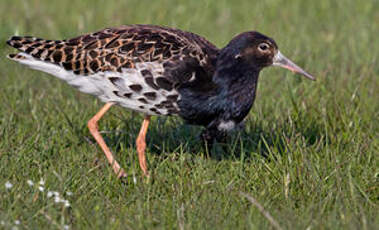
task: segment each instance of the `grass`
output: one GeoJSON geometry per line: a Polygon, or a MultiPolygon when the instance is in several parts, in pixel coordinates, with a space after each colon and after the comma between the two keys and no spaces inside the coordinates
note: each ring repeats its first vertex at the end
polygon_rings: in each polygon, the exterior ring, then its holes
{"type": "Polygon", "coordinates": [[[278,227],[284,229],[375,229],[379,224],[378,206],[379,190],[378,152],[379,114],[379,44],[377,40],[379,28],[379,3],[369,0],[359,3],[353,0],[337,1],[226,1],[181,1],[165,0],[93,1],[1,0],[0,8],[0,229],[43,229],[273,229],[278,227]],[[275,38],[282,52],[317,77],[317,82],[311,82],[284,70],[273,68],[261,72],[257,101],[247,119],[245,131],[233,134],[226,152],[217,147],[208,158],[197,139],[200,128],[187,126],[178,118],[154,118],[148,134],[148,162],[152,178],[144,181],[139,170],[134,143],[143,116],[120,108],[113,108],[99,123],[108,144],[129,175],[127,183],[120,183],[114,176],[103,154],[90,135],[85,123],[101,108],[101,103],[92,97],[80,93],[57,79],[10,62],[4,56],[13,51],[5,45],[5,40],[13,34],[32,35],[49,38],[65,38],[111,26],[136,23],[146,23],[173,26],[201,34],[222,48],[236,33],[255,29],[275,38]],[[58,191],[60,198],[69,200],[69,207],[49,196],[48,191],[58,191]],[[31,187],[26,180],[32,180],[35,184],[31,187]],[[269,221],[267,214],[275,221],[276,225],[269,221]],[[13,186],[7,189],[5,183],[10,182],[13,186]],[[37,185],[42,177],[44,184],[37,185]]]}

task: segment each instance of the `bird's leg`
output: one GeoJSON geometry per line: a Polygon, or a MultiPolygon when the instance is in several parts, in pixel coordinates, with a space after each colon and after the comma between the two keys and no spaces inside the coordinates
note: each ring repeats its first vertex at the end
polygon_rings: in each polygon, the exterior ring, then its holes
{"type": "Polygon", "coordinates": [[[226,143],[227,137],[227,133],[222,131],[220,131],[216,128],[206,128],[201,134],[201,138],[205,147],[208,151],[211,151],[211,149],[213,146],[215,140],[219,143],[224,144],[226,143]]]}
{"type": "Polygon", "coordinates": [[[145,154],[146,144],[146,140],[145,142],[146,135],[150,121],[150,116],[145,116],[145,117],[138,136],[136,140],[136,144],[137,148],[138,156],[140,167],[142,170],[145,176],[148,176],[147,166],[145,154]]]}
{"type": "Polygon", "coordinates": [[[215,138],[217,142],[221,145],[222,148],[225,153],[228,152],[227,137],[228,137],[227,132],[226,132],[221,131],[217,133],[215,138]]]}
{"type": "Polygon", "coordinates": [[[97,123],[101,118],[109,109],[113,104],[113,103],[108,102],[103,106],[97,114],[88,121],[88,127],[91,133],[97,142],[100,146],[107,158],[118,178],[125,177],[126,175],[123,169],[119,166],[118,162],[114,159],[114,157],[112,153],[106,144],[104,140],[98,130],[98,125],[97,123]]]}
{"type": "Polygon", "coordinates": [[[215,139],[214,132],[213,133],[212,129],[205,129],[200,135],[200,137],[202,141],[203,145],[207,151],[211,151],[215,139]]]}

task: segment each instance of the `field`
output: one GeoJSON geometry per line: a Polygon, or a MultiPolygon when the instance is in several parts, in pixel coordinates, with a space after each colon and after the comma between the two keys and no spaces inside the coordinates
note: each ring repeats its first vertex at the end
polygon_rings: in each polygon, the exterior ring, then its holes
{"type": "Polygon", "coordinates": [[[0,229],[377,229],[379,225],[379,169],[378,165],[379,139],[379,3],[375,0],[358,2],[353,0],[335,1],[282,1],[218,0],[180,1],[168,0],[152,1],[142,0],[114,1],[96,0],[66,1],[30,0],[1,0],[0,6],[0,229]],[[317,77],[317,82],[312,82],[283,69],[269,68],[261,72],[257,100],[248,117],[244,131],[232,133],[228,146],[217,146],[209,154],[203,150],[197,138],[202,128],[186,125],[177,117],[155,117],[149,129],[147,155],[151,177],[148,181],[141,176],[134,144],[143,116],[118,107],[112,108],[99,124],[106,141],[129,176],[123,183],[116,179],[104,156],[87,129],[87,122],[103,104],[96,99],[79,92],[57,79],[42,73],[28,69],[6,59],[5,55],[14,51],[4,43],[12,34],[31,35],[52,39],[62,39],[112,26],[137,23],[166,25],[201,34],[220,47],[224,47],[232,37],[242,31],[257,30],[274,38],[283,53],[317,77]]]}

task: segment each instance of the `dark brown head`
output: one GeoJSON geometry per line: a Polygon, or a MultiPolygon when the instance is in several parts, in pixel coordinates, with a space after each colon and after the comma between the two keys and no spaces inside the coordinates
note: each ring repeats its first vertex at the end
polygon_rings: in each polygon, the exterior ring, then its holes
{"type": "Polygon", "coordinates": [[[235,60],[241,62],[254,66],[260,70],[265,67],[272,66],[279,66],[300,74],[312,80],[315,80],[313,76],[306,72],[283,55],[280,52],[276,43],[273,39],[266,36],[258,32],[253,31],[242,33],[233,38],[229,43],[223,50],[223,51],[233,55],[235,60]]]}

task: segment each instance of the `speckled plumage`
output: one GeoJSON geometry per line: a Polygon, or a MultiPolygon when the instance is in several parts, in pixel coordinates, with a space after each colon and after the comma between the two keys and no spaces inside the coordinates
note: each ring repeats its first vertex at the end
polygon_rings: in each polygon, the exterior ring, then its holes
{"type": "Polygon", "coordinates": [[[64,70],[66,76],[58,76],[83,92],[95,95],[105,102],[113,101],[125,107],[151,115],[166,115],[177,114],[179,110],[177,103],[179,96],[176,89],[182,84],[196,79],[196,69],[202,69],[200,78],[211,78],[214,71],[214,61],[219,50],[203,38],[191,33],[169,28],[149,25],[133,25],[114,28],[109,28],[93,33],[66,40],[48,40],[32,37],[12,37],[7,43],[23,53],[9,55],[10,58],[33,68],[47,72],[56,76],[64,70]],[[48,68],[40,67],[47,64],[54,64],[56,71],[52,71],[48,68]]]}

